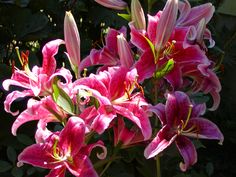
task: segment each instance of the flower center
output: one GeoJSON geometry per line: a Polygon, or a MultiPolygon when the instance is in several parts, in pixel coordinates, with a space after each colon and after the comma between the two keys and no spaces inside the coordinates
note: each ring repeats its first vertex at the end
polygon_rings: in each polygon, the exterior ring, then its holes
{"type": "Polygon", "coordinates": [[[58,147],[57,144],[58,146],[58,141],[60,140],[56,139],[53,145],[53,155],[54,159],[61,162],[62,161],[66,161],[70,163],[73,163],[73,157],[71,156],[71,152],[70,148],[68,149],[66,153],[62,152],[58,147]]]}
{"type": "Polygon", "coordinates": [[[188,124],[189,121],[191,116],[193,106],[191,105],[190,104],[187,117],[185,121],[181,120],[181,124],[177,127],[177,134],[180,135],[180,134],[192,132],[192,130],[196,129],[195,128],[195,125],[194,125],[188,129],[186,131],[185,129],[188,124]]]}

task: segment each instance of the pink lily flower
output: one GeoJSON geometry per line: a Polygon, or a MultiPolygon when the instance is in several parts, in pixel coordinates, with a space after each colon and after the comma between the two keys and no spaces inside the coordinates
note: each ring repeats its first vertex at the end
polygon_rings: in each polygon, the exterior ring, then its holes
{"type": "Polygon", "coordinates": [[[115,118],[119,114],[132,121],[141,131],[145,140],[149,139],[151,135],[151,126],[147,115],[141,106],[147,105],[147,103],[144,99],[142,93],[138,92],[133,94],[134,88],[141,89],[141,88],[137,83],[137,71],[134,69],[130,71],[126,68],[122,67],[113,67],[108,69],[108,71],[99,72],[99,74],[95,75],[91,74],[89,77],[78,80],[73,84],[75,84],[74,88],[75,92],[82,89],[90,93],[92,97],[96,98],[99,103],[98,109],[92,114],[93,120],[90,119],[89,122],[91,122],[91,128],[100,134],[104,132],[108,128],[110,124],[115,118]],[[93,116],[97,114],[97,117],[93,116]]]}
{"type": "Polygon", "coordinates": [[[143,142],[144,140],[143,136],[139,129],[136,129],[138,128],[133,126],[131,129],[128,129],[125,125],[125,123],[123,119],[119,118],[117,121],[117,124],[113,125],[112,124],[114,135],[114,146],[118,145],[119,143],[123,144],[121,146],[121,148],[126,148],[137,145],[139,143],[143,142]]]}
{"type": "Polygon", "coordinates": [[[92,165],[92,164],[88,157],[91,151],[94,147],[99,146],[105,149],[101,141],[91,145],[84,145],[85,135],[85,125],[82,119],[75,117],[70,117],[64,129],[60,132],[51,133],[44,141],[37,144],[34,144],[24,149],[18,157],[18,165],[22,165],[24,163],[30,164],[37,167],[46,168],[51,170],[47,177],[54,177],[56,176],[61,177],[65,176],[66,169],[70,170],[70,173],[77,177],[98,177],[98,176],[92,165]]]}
{"type": "Polygon", "coordinates": [[[125,29],[124,27],[119,30],[118,31],[114,29],[110,28],[105,38],[106,45],[101,49],[100,50],[94,49],[91,50],[90,55],[89,55],[81,61],[80,66],[80,71],[81,71],[88,67],[95,65],[102,65],[98,71],[106,70],[108,67],[113,66],[121,66],[129,68],[133,66],[134,62],[133,53],[130,46],[125,38],[126,36],[126,27],[125,29]]]}
{"type": "Polygon", "coordinates": [[[57,76],[61,76],[65,79],[65,83],[61,85],[69,85],[72,81],[72,76],[69,70],[65,69],[66,68],[56,69],[56,61],[54,57],[57,53],[58,51],[59,45],[63,43],[63,41],[59,39],[48,42],[42,49],[43,57],[43,62],[42,67],[34,66],[31,72],[28,67],[28,63],[25,64],[27,67],[24,66],[26,70],[20,70],[16,68],[16,69],[12,75],[11,79],[6,79],[3,83],[3,87],[5,90],[9,90],[9,86],[12,85],[21,87],[26,89],[20,92],[18,91],[14,91],[9,94],[8,95],[4,103],[5,107],[5,111],[11,113],[12,115],[16,115],[20,112],[16,111],[17,112],[11,112],[10,108],[13,101],[17,99],[18,98],[22,98],[28,96],[43,96],[48,95],[51,91],[51,85],[53,78],[57,76]]]}
{"type": "Polygon", "coordinates": [[[206,3],[192,8],[191,7],[190,3],[186,0],[184,2],[180,1],[179,3],[179,7],[180,15],[176,23],[176,27],[185,27],[190,28],[189,34],[187,36],[187,41],[191,43],[197,42],[200,45],[206,50],[207,50],[203,39],[205,39],[209,40],[209,48],[214,47],[215,43],[211,36],[211,32],[206,28],[206,24],[209,22],[213,15],[215,10],[214,6],[210,3],[206,3]],[[200,36],[198,35],[201,34],[200,36]]]}
{"type": "Polygon", "coordinates": [[[205,113],[205,104],[192,105],[189,98],[186,94],[182,92],[177,91],[167,95],[166,105],[162,104],[158,104],[153,107],[153,112],[158,116],[160,120],[162,125],[162,129],[158,132],[156,136],[149,145],[145,148],[144,154],[146,158],[151,158],[159,154],[167,148],[173,143],[175,143],[180,153],[184,160],[184,163],[180,162],[180,167],[182,171],[186,171],[189,167],[197,162],[197,155],[196,150],[189,138],[206,139],[210,139],[219,140],[219,144],[222,144],[224,138],[221,132],[216,125],[212,122],[200,116],[205,113]]]}
{"type": "MultiPolygon", "coordinates": [[[[146,34],[135,29],[132,24],[130,24],[131,30],[131,42],[140,49],[140,53],[141,55],[135,66],[138,72],[139,78],[139,83],[149,78],[153,77],[154,73],[166,63],[170,60],[174,60],[174,65],[172,70],[171,70],[163,76],[170,84],[174,90],[178,89],[179,90],[186,86],[184,83],[189,83],[189,87],[194,91],[201,91],[206,94],[210,93],[214,100],[214,105],[209,109],[214,110],[218,107],[220,102],[220,98],[219,94],[221,87],[219,80],[215,74],[212,70],[212,62],[205,56],[205,51],[201,50],[200,46],[196,44],[188,44],[188,47],[184,47],[186,41],[186,37],[189,32],[189,28],[184,27],[172,28],[174,24],[169,24],[171,29],[172,29],[172,33],[168,30],[168,35],[160,34],[164,37],[159,38],[164,40],[165,46],[159,47],[158,51],[155,47],[157,36],[156,30],[159,25],[159,23],[162,17],[163,12],[159,12],[154,16],[148,16],[149,20],[146,34]],[[169,40],[166,42],[167,38],[169,40]]],[[[170,29],[166,27],[164,29],[170,29]]],[[[171,22],[175,23],[174,20],[171,22]]],[[[201,36],[199,33],[197,35],[201,36]]],[[[171,19],[175,19],[174,17],[171,19]]]]}
{"type": "Polygon", "coordinates": [[[94,1],[105,7],[118,10],[123,10],[128,6],[127,3],[122,0],[96,0],[94,1]]]}
{"type": "Polygon", "coordinates": [[[80,62],[80,38],[77,26],[73,16],[71,13],[72,12],[66,12],[64,22],[64,36],[66,48],[68,53],[68,57],[72,68],[75,73],[75,74],[78,78],[80,72],[78,70],[80,62]]]}
{"type": "Polygon", "coordinates": [[[27,104],[27,109],[25,110],[21,113],[19,115],[14,122],[12,126],[12,134],[16,136],[16,133],[19,127],[25,123],[31,121],[38,120],[42,121],[39,124],[51,122],[63,122],[67,116],[67,114],[61,109],[60,109],[52,99],[50,96],[44,98],[39,101],[32,98],[30,99],[29,100],[27,104]]]}

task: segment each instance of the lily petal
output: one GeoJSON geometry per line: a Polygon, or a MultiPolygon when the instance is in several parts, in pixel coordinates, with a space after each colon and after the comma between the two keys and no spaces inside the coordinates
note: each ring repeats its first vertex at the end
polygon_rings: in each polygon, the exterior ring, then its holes
{"type": "Polygon", "coordinates": [[[165,109],[165,105],[161,103],[158,104],[154,106],[148,106],[148,111],[155,113],[156,117],[157,115],[160,120],[162,125],[163,126],[167,124],[165,109]]]}
{"type": "Polygon", "coordinates": [[[88,156],[79,154],[74,157],[74,159],[73,164],[67,163],[66,162],[66,166],[71,173],[75,176],[82,177],[99,177],[94,169],[92,164],[88,156]]]}
{"type": "Polygon", "coordinates": [[[170,127],[164,126],[157,134],[156,136],[149,145],[145,148],[144,153],[145,158],[149,159],[159,154],[168,147],[174,142],[177,136],[176,134],[171,135],[170,136],[168,132],[170,127]]]}
{"type": "Polygon", "coordinates": [[[62,149],[66,152],[71,151],[71,155],[72,157],[79,152],[79,151],[82,146],[84,141],[85,129],[85,125],[83,120],[78,117],[77,117],[73,116],[75,117],[70,117],[65,127],[61,132],[59,138],[58,147],[62,149]]]}
{"type": "Polygon", "coordinates": [[[150,122],[145,112],[138,106],[133,104],[127,103],[128,104],[123,103],[122,106],[115,105],[114,108],[115,108],[117,113],[124,116],[125,117],[129,119],[138,126],[142,133],[144,137],[144,140],[146,140],[150,138],[151,136],[151,127],[150,122]]]}
{"type": "Polygon", "coordinates": [[[116,116],[116,114],[114,110],[113,109],[112,105],[103,105],[101,106],[100,106],[98,110],[99,114],[94,120],[91,126],[91,128],[97,132],[97,133],[102,134],[109,126],[112,121],[116,116]]]}
{"type": "Polygon", "coordinates": [[[210,3],[203,4],[192,8],[187,0],[183,1],[185,2],[179,2],[182,3],[186,3],[186,4],[181,6],[185,8],[180,8],[180,16],[177,21],[177,26],[189,26],[194,25],[194,26],[198,24],[198,23],[201,19],[205,18],[207,24],[209,22],[212,17],[215,10],[214,6],[210,3]]]}
{"type": "Polygon", "coordinates": [[[37,167],[52,169],[60,167],[63,164],[60,162],[55,162],[55,159],[52,157],[51,152],[49,152],[45,151],[45,145],[41,143],[42,144],[34,144],[30,146],[29,146],[22,151],[18,157],[18,161],[21,163],[25,163],[30,164],[37,167]]]}
{"type": "Polygon", "coordinates": [[[178,11],[178,0],[168,0],[164,8],[159,21],[158,24],[156,31],[155,49],[156,49],[158,53],[166,44],[168,41],[174,29],[178,11]]]}
{"type": "Polygon", "coordinates": [[[46,45],[45,44],[42,50],[43,58],[43,62],[42,67],[43,69],[43,73],[48,75],[49,76],[50,76],[55,72],[56,68],[56,61],[54,56],[57,54],[59,47],[59,45],[63,44],[64,42],[63,40],[59,39],[48,42],[46,45]]]}
{"type": "Polygon", "coordinates": [[[190,137],[191,137],[203,139],[212,139],[219,140],[219,144],[222,144],[224,140],[224,136],[223,135],[217,126],[212,122],[206,119],[202,118],[192,118],[189,120],[188,127],[187,125],[186,129],[193,127],[197,127],[192,131],[196,130],[196,133],[189,133],[183,134],[190,137]]]}
{"type": "Polygon", "coordinates": [[[27,96],[32,96],[33,94],[34,93],[30,90],[25,90],[21,92],[19,91],[14,91],[7,95],[6,100],[4,102],[4,108],[6,112],[10,113],[14,116],[18,115],[19,113],[19,111],[18,110],[14,112],[13,112],[10,110],[11,106],[11,105],[15,100],[19,98],[23,98],[27,96]]]}
{"type": "Polygon", "coordinates": [[[184,160],[184,164],[182,161],[180,164],[180,168],[182,171],[186,171],[187,170],[189,166],[194,165],[197,161],[197,153],[195,148],[192,142],[187,138],[183,136],[178,136],[176,139],[176,145],[180,153],[184,160]]]}
{"type": "Polygon", "coordinates": [[[188,96],[184,93],[179,91],[177,91],[172,94],[168,94],[167,96],[166,107],[166,114],[167,124],[172,125],[175,123],[180,124],[181,120],[184,121],[187,119],[190,110],[191,104],[191,103],[188,96]]]}
{"type": "Polygon", "coordinates": [[[66,167],[65,168],[64,166],[59,168],[53,169],[51,170],[48,175],[44,176],[47,177],[65,177],[66,167]]]}

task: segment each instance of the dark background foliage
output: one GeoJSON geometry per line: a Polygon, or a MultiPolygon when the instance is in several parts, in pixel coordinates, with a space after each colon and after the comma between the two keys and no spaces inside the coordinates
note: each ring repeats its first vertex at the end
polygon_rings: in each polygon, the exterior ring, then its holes
{"type": "MultiPolygon", "coordinates": [[[[117,15],[118,11],[107,9],[97,4],[92,0],[0,0],[0,84],[5,79],[11,77],[11,63],[14,61],[17,66],[19,66],[15,50],[16,46],[23,50],[30,50],[30,65],[38,64],[39,66],[42,61],[41,50],[44,44],[52,39],[63,38],[63,24],[65,11],[71,10],[76,20],[79,30],[81,38],[81,55],[86,56],[91,48],[102,46],[102,36],[103,32],[108,26],[119,29],[123,25],[127,25],[126,21],[117,15]]],[[[181,173],[178,167],[178,163],[181,159],[172,146],[161,158],[163,177],[232,177],[236,176],[236,155],[235,151],[236,147],[236,71],[236,27],[236,0],[189,0],[192,5],[198,5],[206,2],[210,2],[214,4],[216,8],[216,12],[209,25],[216,43],[215,47],[209,51],[209,57],[215,61],[221,63],[218,72],[222,85],[222,100],[219,109],[214,112],[208,112],[205,116],[217,124],[221,129],[225,137],[224,146],[219,146],[217,142],[207,141],[195,142],[198,149],[198,162],[195,166],[185,173],[181,173]]],[[[1,111],[0,118],[0,177],[44,176],[48,171],[25,165],[20,168],[16,167],[17,159],[17,155],[28,145],[32,144],[36,125],[35,122],[25,124],[19,129],[17,138],[11,135],[11,125],[15,118],[4,112],[3,103],[7,94],[0,85],[0,106],[1,111]]],[[[144,161],[143,152],[143,148],[133,148],[128,150],[119,152],[122,158],[113,163],[107,172],[106,176],[117,177],[155,177],[155,164],[153,160],[144,161]]],[[[163,7],[165,0],[141,0],[145,11],[153,14],[163,7]]],[[[25,109],[27,98],[14,103],[13,108],[22,110],[25,109]]],[[[59,52],[57,57],[59,65],[66,61],[63,52],[59,52]]]]}

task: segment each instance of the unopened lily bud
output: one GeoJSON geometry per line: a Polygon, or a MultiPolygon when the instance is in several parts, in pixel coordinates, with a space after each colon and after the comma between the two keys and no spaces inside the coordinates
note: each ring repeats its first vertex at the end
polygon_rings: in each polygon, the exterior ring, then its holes
{"type": "Polygon", "coordinates": [[[123,66],[127,68],[129,68],[133,65],[134,61],[131,49],[128,43],[122,33],[121,34],[117,36],[117,42],[118,54],[120,58],[121,66],[123,66]]]}
{"type": "Polygon", "coordinates": [[[64,22],[64,33],[65,43],[69,58],[71,66],[76,75],[78,75],[79,71],[78,72],[78,67],[80,63],[80,38],[77,26],[73,16],[71,13],[72,12],[66,12],[64,22]]]}
{"type": "Polygon", "coordinates": [[[139,1],[140,0],[132,0],[131,3],[131,16],[133,23],[134,21],[134,27],[135,25],[136,29],[145,30],[146,28],[146,22],[144,13],[141,5],[139,1]]]}
{"type": "Polygon", "coordinates": [[[119,10],[123,10],[127,7],[127,3],[121,0],[95,0],[95,2],[99,3],[99,4],[108,8],[119,10]]]}

